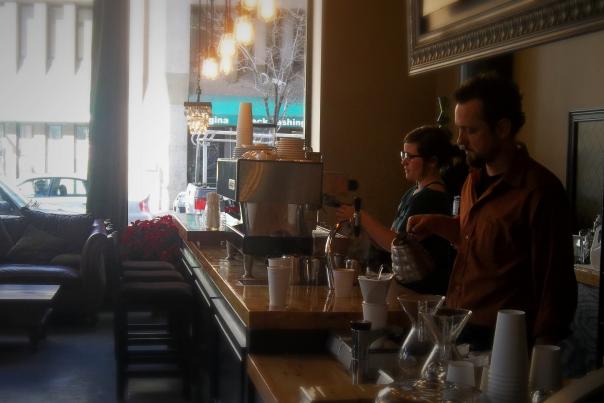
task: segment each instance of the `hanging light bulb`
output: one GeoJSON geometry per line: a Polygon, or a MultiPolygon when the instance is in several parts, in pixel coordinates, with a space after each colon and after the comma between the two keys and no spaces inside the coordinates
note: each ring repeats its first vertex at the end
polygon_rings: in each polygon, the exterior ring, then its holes
{"type": "Polygon", "coordinates": [[[223,34],[219,43],[218,48],[218,54],[223,58],[225,57],[230,58],[234,56],[236,52],[236,42],[233,33],[228,32],[223,34]]]}
{"type": "Polygon", "coordinates": [[[273,20],[276,15],[276,8],[277,10],[276,0],[258,0],[258,16],[267,22],[273,20]]]}
{"type": "Polygon", "coordinates": [[[234,29],[236,41],[244,45],[248,45],[253,42],[254,34],[254,30],[252,22],[248,15],[240,15],[236,20],[234,29]]]}
{"type": "Polygon", "coordinates": [[[211,50],[207,56],[203,59],[202,70],[202,76],[207,79],[211,80],[215,80],[218,76],[219,71],[219,67],[217,59],[215,50],[211,50]]]}
{"type": "Polygon", "coordinates": [[[227,75],[231,73],[233,69],[233,61],[232,57],[230,57],[222,56],[220,60],[220,66],[219,66],[221,74],[227,75]]]}
{"type": "Polygon", "coordinates": [[[250,10],[252,10],[256,8],[258,1],[259,0],[242,0],[242,5],[245,9],[250,10]]]}

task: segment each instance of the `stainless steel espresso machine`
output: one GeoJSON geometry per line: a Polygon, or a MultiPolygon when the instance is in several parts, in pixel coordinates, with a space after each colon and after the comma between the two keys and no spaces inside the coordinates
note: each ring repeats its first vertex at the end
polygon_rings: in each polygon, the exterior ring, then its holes
{"type": "Polygon", "coordinates": [[[236,247],[244,255],[244,274],[241,281],[244,285],[257,283],[252,275],[253,257],[279,256],[284,254],[311,255],[313,247],[312,232],[315,228],[317,210],[321,207],[322,193],[323,163],[313,161],[229,159],[218,159],[217,168],[217,193],[240,204],[240,219],[231,224],[227,222],[227,231],[231,231],[235,234],[230,238],[236,247]]]}

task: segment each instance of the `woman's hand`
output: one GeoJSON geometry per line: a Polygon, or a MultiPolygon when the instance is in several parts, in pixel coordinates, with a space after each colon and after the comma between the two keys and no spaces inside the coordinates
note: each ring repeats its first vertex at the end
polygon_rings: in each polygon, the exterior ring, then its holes
{"type": "Polygon", "coordinates": [[[340,221],[347,220],[351,219],[354,213],[354,209],[351,205],[347,205],[343,204],[341,206],[336,209],[336,217],[338,222],[340,221]]]}

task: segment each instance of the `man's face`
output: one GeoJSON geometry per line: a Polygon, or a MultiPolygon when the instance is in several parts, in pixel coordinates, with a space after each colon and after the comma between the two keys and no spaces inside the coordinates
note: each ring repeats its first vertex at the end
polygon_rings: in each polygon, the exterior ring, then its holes
{"type": "Polygon", "coordinates": [[[493,160],[499,154],[501,147],[501,141],[491,129],[483,117],[482,108],[482,101],[474,99],[466,102],[457,104],[455,110],[455,124],[458,129],[458,135],[457,144],[465,150],[467,162],[470,166],[477,167],[482,167],[487,163],[493,160]]]}

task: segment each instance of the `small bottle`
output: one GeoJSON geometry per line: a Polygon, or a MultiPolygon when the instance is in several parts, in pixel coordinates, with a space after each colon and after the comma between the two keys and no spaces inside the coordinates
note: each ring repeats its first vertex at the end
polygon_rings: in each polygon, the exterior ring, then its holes
{"type": "Polygon", "coordinates": [[[460,201],[460,195],[455,195],[457,196],[454,196],[452,208],[452,216],[456,216],[459,215],[460,201]]]}

